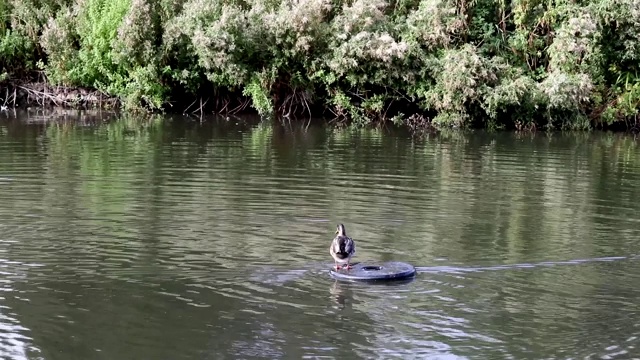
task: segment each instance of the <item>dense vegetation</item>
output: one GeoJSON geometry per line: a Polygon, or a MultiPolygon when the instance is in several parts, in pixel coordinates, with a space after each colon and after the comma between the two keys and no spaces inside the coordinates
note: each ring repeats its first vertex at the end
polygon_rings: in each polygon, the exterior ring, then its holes
{"type": "Polygon", "coordinates": [[[94,88],[119,98],[125,106],[158,109],[176,108],[199,98],[208,99],[210,108],[222,112],[243,103],[244,98],[261,114],[299,114],[325,108],[338,117],[363,124],[384,119],[414,125],[426,117],[436,126],[465,126],[471,124],[492,127],[552,126],[578,129],[592,126],[635,123],[640,96],[640,77],[638,63],[640,52],[640,2],[633,0],[570,1],[566,0],[474,0],[154,0],[5,0],[0,3],[0,80],[22,79],[42,73],[50,83],[94,88]]]}

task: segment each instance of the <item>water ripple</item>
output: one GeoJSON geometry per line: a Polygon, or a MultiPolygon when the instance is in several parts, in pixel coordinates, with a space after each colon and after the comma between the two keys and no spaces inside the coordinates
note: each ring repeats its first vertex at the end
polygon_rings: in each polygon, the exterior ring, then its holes
{"type": "Polygon", "coordinates": [[[634,288],[640,268],[637,255],[640,165],[633,160],[637,147],[621,137],[614,143],[561,136],[522,138],[505,134],[444,135],[424,141],[368,130],[285,130],[270,126],[239,127],[229,123],[180,125],[175,122],[141,125],[124,121],[83,128],[0,123],[0,353],[13,358],[97,357],[180,358],[264,357],[269,358],[428,358],[432,359],[519,358],[638,358],[639,320],[634,307],[640,291],[634,288]],[[414,281],[401,284],[348,284],[330,279],[328,246],[337,223],[344,223],[358,245],[357,260],[401,260],[415,264],[420,273],[414,281]]]}

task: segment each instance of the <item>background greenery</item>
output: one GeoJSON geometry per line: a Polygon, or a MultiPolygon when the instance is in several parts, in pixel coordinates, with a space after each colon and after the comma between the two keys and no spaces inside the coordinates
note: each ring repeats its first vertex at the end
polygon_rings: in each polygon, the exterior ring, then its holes
{"type": "Polygon", "coordinates": [[[383,120],[405,123],[415,113],[429,117],[435,126],[536,127],[546,126],[579,129],[605,125],[635,124],[640,94],[638,59],[640,52],[640,2],[632,0],[563,1],[523,0],[455,0],[220,0],[0,0],[0,81],[25,78],[41,70],[51,83],[95,88],[120,98],[125,106],[164,109],[202,97],[237,100],[246,97],[261,115],[328,109],[338,117],[360,124],[383,120]]]}

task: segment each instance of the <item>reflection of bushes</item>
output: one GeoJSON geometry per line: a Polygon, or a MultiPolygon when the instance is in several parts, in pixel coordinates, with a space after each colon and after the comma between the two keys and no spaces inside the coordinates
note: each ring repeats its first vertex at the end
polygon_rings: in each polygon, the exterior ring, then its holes
{"type": "Polygon", "coordinates": [[[120,98],[125,105],[161,108],[180,97],[219,97],[226,94],[249,98],[254,108],[263,114],[311,111],[313,105],[322,104],[336,115],[364,125],[373,120],[388,119],[403,122],[399,110],[423,113],[437,126],[464,126],[474,120],[491,127],[537,124],[581,128],[600,122],[610,124],[635,118],[640,97],[637,55],[640,51],[640,6],[632,0],[607,0],[580,3],[515,2],[430,0],[356,0],[347,2],[336,0],[160,0],[16,0],[0,4],[0,80],[41,66],[53,83],[93,87],[120,98]]]}

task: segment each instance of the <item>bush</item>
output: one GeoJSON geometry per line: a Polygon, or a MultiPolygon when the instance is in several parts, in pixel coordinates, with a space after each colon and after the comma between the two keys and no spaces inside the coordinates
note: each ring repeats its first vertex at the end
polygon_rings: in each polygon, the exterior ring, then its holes
{"type": "Polygon", "coordinates": [[[633,0],[611,0],[548,3],[540,0],[511,2],[432,0],[163,0],[15,0],[0,6],[0,37],[0,74],[26,72],[39,63],[52,83],[96,88],[120,98],[126,107],[164,108],[177,97],[245,97],[262,116],[310,113],[315,104],[329,109],[337,116],[364,125],[374,121],[401,121],[404,113],[419,113],[438,127],[478,125],[493,127],[513,126],[523,123],[578,128],[601,124],[616,124],[636,117],[640,98],[638,58],[640,51],[640,4],[633,0]]]}

